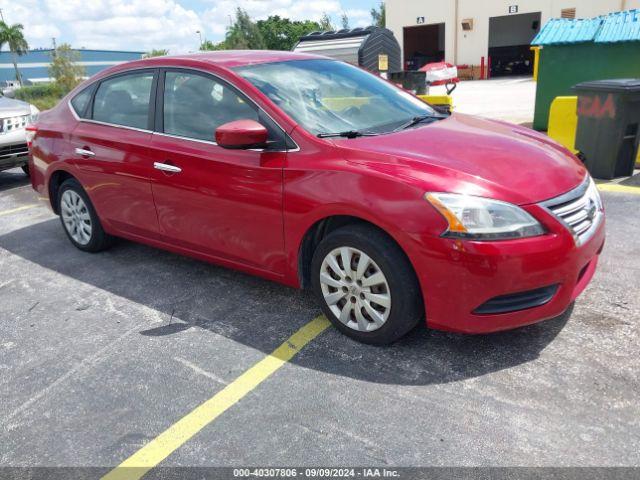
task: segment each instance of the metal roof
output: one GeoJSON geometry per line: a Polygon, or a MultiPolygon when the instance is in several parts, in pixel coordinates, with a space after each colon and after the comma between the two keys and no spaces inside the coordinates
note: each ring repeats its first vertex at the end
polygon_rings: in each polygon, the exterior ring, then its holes
{"type": "Polygon", "coordinates": [[[602,17],[591,19],[552,19],[547,22],[532,42],[533,45],[541,45],[564,44],[586,42],[593,41],[602,23],[602,17]]]}
{"type": "Polygon", "coordinates": [[[595,38],[595,43],[608,43],[634,41],[640,41],[640,10],[630,10],[627,11],[612,13],[606,16],[603,21],[600,29],[595,38]]]}
{"type": "Polygon", "coordinates": [[[626,11],[610,13],[610,14],[589,19],[550,19],[533,40],[531,45],[546,45],[569,44],[585,42],[607,43],[633,41],[640,41],[640,10],[630,10],[626,11]]]}

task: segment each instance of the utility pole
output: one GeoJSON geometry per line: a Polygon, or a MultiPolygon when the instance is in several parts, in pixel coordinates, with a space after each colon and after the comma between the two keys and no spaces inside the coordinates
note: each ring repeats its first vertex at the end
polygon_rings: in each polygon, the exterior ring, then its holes
{"type": "Polygon", "coordinates": [[[0,19],[3,23],[4,22],[4,18],[3,13],[1,7],[0,10],[0,19]]]}

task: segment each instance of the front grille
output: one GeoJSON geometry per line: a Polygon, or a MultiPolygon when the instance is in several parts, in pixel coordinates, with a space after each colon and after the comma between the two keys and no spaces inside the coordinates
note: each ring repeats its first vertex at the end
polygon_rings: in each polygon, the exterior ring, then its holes
{"type": "Polygon", "coordinates": [[[0,119],[0,134],[9,133],[21,129],[25,128],[29,121],[30,115],[23,115],[17,116],[4,118],[0,119]]]}
{"type": "Polygon", "coordinates": [[[598,192],[590,177],[588,177],[580,186],[566,194],[560,196],[542,203],[550,212],[554,215],[570,230],[577,240],[584,241],[595,228],[599,221],[602,213],[602,203],[598,192]]]}
{"type": "Polygon", "coordinates": [[[20,143],[22,144],[17,144],[0,147],[0,157],[6,157],[20,155],[24,155],[28,154],[28,148],[26,143],[20,143]]]}
{"type": "Polygon", "coordinates": [[[579,235],[587,231],[592,224],[593,218],[595,211],[595,204],[585,195],[576,200],[560,206],[552,207],[551,211],[565,223],[568,225],[575,234],[579,235]]]}
{"type": "Polygon", "coordinates": [[[553,297],[558,289],[558,284],[541,288],[495,297],[484,303],[473,311],[474,314],[482,315],[506,313],[537,307],[548,303],[553,297]]]}

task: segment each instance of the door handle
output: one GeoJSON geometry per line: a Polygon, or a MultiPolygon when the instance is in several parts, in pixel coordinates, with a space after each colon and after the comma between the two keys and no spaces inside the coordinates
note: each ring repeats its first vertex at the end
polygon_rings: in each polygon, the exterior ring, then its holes
{"type": "Polygon", "coordinates": [[[75,148],[75,151],[76,155],[82,156],[85,157],[91,157],[95,156],[95,153],[88,149],[82,148],[75,148]]]}
{"type": "Polygon", "coordinates": [[[174,173],[179,173],[183,170],[181,168],[174,165],[158,162],[154,162],[154,168],[163,171],[174,173]]]}

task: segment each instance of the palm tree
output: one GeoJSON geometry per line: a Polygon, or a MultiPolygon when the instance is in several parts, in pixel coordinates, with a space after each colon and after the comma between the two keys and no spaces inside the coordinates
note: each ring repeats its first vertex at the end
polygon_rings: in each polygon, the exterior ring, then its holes
{"type": "Polygon", "coordinates": [[[22,85],[22,80],[20,72],[17,65],[17,56],[27,53],[29,46],[23,34],[23,24],[14,24],[10,26],[0,20],[0,50],[4,44],[7,44],[12,54],[12,59],[16,75],[16,79],[21,87],[22,85]]]}

